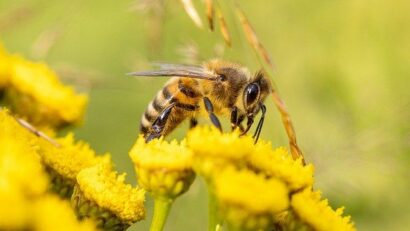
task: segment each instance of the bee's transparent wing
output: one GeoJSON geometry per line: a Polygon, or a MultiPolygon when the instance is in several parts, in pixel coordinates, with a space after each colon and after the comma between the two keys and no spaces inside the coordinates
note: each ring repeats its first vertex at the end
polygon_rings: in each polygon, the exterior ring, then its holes
{"type": "Polygon", "coordinates": [[[194,78],[210,80],[216,80],[218,76],[216,74],[209,71],[203,67],[194,65],[176,64],[158,63],[154,64],[160,68],[157,70],[152,70],[132,72],[126,75],[134,76],[157,77],[172,77],[176,76],[179,77],[194,78]]]}

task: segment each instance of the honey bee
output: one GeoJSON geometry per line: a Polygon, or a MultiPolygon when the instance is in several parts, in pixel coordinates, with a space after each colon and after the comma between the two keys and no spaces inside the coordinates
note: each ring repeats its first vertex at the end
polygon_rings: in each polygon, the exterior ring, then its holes
{"type": "Polygon", "coordinates": [[[197,125],[197,117],[204,116],[208,116],[212,124],[222,131],[222,126],[217,116],[230,117],[231,127],[233,129],[239,128],[242,135],[247,133],[254,122],[255,116],[260,110],[262,114],[255,131],[253,137],[256,143],[259,137],[264,121],[266,111],[266,107],[263,103],[266,97],[271,93],[272,89],[269,79],[260,71],[252,75],[246,68],[238,64],[221,60],[211,60],[201,66],[189,65],[159,64],[160,68],[156,70],[132,72],[128,74],[134,76],[159,77],[163,76],[171,78],[149,104],[141,120],[140,129],[147,142],[153,139],[168,135],[171,132],[183,121],[189,118],[191,128],[197,125]],[[247,121],[245,129],[242,123],[246,117],[247,121]]]}

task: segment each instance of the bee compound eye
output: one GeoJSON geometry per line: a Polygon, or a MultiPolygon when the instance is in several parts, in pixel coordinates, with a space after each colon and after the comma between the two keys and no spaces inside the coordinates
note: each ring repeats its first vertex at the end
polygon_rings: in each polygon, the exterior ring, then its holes
{"type": "Polygon", "coordinates": [[[248,107],[249,106],[255,103],[259,97],[260,93],[260,89],[259,85],[258,85],[254,83],[248,85],[245,91],[245,103],[248,107]]]}

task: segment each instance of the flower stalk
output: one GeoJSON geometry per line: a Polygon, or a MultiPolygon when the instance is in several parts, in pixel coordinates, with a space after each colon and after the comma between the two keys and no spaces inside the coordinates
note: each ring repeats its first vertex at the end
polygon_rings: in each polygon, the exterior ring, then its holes
{"type": "Polygon", "coordinates": [[[151,222],[150,231],[162,231],[164,227],[171,208],[174,200],[169,198],[161,197],[156,197],[154,203],[154,212],[153,217],[151,222]]]}
{"type": "Polygon", "coordinates": [[[213,191],[209,186],[208,188],[208,231],[217,231],[221,230],[223,221],[219,216],[217,202],[216,198],[213,191]]]}

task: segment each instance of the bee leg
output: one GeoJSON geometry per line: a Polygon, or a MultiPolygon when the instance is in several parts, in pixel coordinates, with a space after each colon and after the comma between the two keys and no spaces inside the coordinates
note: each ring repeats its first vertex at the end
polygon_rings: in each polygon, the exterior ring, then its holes
{"type": "Polygon", "coordinates": [[[254,139],[255,137],[255,139],[254,143],[256,144],[259,138],[263,125],[265,117],[266,111],[266,106],[263,104],[260,105],[260,106],[262,114],[257,126],[257,127],[253,136],[254,139]]]}
{"type": "Polygon", "coordinates": [[[221,131],[222,131],[222,127],[219,120],[215,114],[214,113],[213,106],[211,102],[208,97],[203,97],[205,108],[209,115],[209,117],[214,126],[215,126],[221,131]]]}
{"type": "Polygon", "coordinates": [[[242,123],[245,117],[242,115],[238,117],[238,126],[241,132],[244,132],[245,128],[243,127],[242,123]]]}
{"type": "Polygon", "coordinates": [[[240,136],[244,135],[249,131],[251,127],[254,122],[253,115],[249,115],[247,118],[247,126],[245,130],[240,134],[240,136]]]}
{"type": "Polygon", "coordinates": [[[231,117],[230,122],[231,120],[231,125],[232,131],[237,128],[239,128],[242,133],[244,130],[244,129],[241,123],[242,123],[244,119],[244,115],[239,115],[238,117],[238,109],[235,105],[231,110],[231,117]]]}
{"type": "Polygon", "coordinates": [[[148,142],[152,140],[152,139],[159,138],[162,134],[164,130],[165,126],[169,116],[170,115],[175,104],[171,104],[161,112],[161,113],[156,119],[153,123],[151,129],[152,130],[146,138],[146,142],[148,142]]]}
{"type": "Polygon", "coordinates": [[[231,129],[232,131],[235,130],[238,125],[238,108],[235,106],[234,105],[231,109],[231,116],[230,120],[231,124],[231,129]]]}
{"type": "Polygon", "coordinates": [[[197,119],[193,117],[190,119],[190,126],[189,127],[190,129],[196,127],[198,123],[197,119]]]}

